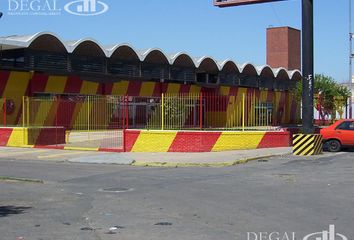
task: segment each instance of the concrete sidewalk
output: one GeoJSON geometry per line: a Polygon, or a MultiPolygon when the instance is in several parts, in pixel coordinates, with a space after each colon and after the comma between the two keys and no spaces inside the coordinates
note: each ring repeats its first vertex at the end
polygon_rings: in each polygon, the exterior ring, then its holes
{"type": "Polygon", "coordinates": [[[136,166],[163,167],[190,167],[194,166],[209,167],[233,166],[234,165],[248,162],[248,161],[276,156],[287,155],[292,153],[292,148],[271,148],[251,150],[244,150],[220,152],[194,153],[119,153],[97,152],[70,150],[38,149],[24,148],[18,148],[0,147],[0,159],[47,161],[69,162],[78,163],[101,164],[131,165],[136,166]]]}
{"type": "Polygon", "coordinates": [[[132,165],[136,166],[163,167],[189,167],[193,166],[214,167],[232,166],[238,164],[246,163],[249,161],[276,156],[288,155],[292,153],[292,147],[285,148],[271,148],[261,149],[247,150],[243,150],[220,152],[194,153],[121,153],[126,158],[135,160],[132,165]]]}

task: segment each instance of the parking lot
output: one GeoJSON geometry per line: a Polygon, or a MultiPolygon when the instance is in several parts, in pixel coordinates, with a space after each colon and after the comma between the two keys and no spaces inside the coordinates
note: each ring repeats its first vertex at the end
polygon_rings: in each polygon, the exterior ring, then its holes
{"type": "MultiPolygon", "coordinates": [[[[77,152],[56,151],[36,149],[28,152],[22,149],[23,153],[10,150],[0,154],[0,231],[3,239],[34,239],[139,239],[247,239],[247,232],[295,232],[298,240],[307,234],[326,230],[330,224],[335,224],[337,231],[352,239],[354,235],[352,225],[354,213],[354,195],[353,188],[354,158],[352,152],[330,153],[312,157],[300,157],[290,156],[262,159],[243,165],[221,168],[145,168],[126,166],[71,163],[62,160],[77,152]]],[[[90,151],[76,154],[85,154],[89,157],[90,151]]]]}

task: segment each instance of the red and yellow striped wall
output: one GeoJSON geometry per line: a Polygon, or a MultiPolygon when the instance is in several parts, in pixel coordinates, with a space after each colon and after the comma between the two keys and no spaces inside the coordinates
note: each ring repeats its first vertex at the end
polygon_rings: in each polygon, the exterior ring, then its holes
{"type": "Polygon", "coordinates": [[[48,127],[44,128],[17,127],[13,128],[9,127],[10,128],[0,128],[0,146],[15,147],[22,147],[57,146],[65,144],[65,128],[61,127],[53,128],[48,127]]]}
{"type": "Polygon", "coordinates": [[[247,149],[269,148],[284,147],[289,147],[291,144],[289,132],[203,132],[165,131],[151,131],[145,130],[143,131],[127,130],[125,132],[125,151],[128,152],[212,152],[236,150],[247,149]]]}
{"type": "MultiPolygon", "coordinates": [[[[291,146],[290,132],[213,132],[181,131],[172,131],[124,130],[124,147],[120,149],[82,148],[79,150],[129,152],[212,152],[236,150],[266,148],[287,147],[291,146]]],[[[45,128],[41,129],[35,128],[0,128],[0,146],[15,147],[45,148],[66,149],[74,149],[65,145],[65,128],[45,128]],[[37,130],[41,133],[36,133],[37,130]]]]}
{"type": "MultiPolygon", "coordinates": [[[[14,105],[14,109],[12,113],[8,113],[7,124],[14,125],[21,122],[22,96],[32,96],[36,93],[76,94],[109,95],[148,96],[161,96],[162,93],[173,94],[211,93],[227,96],[241,100],[243,94],[253,94],[260,97],[261,101],[274,102],[276,111],[278,113],[277,120],[278,124],[285,124],[296,123],[300,118],[300,105],[292,96],[289,92],[272,91],[238,87],[228,87],[224,86],[213,88],[202,87],[195,85],[191,85],[171,83],[146,82],[140,81],[122,81],[114,83],[100,83],[88,81],[74,76],[50,76],[43,73],[24,72],[12,71],[0,71],[0,97],[13,100],[14,105]]],[[[78,111],[72,111],[72,122],[75,122],[75,114],[78,111]]]]}

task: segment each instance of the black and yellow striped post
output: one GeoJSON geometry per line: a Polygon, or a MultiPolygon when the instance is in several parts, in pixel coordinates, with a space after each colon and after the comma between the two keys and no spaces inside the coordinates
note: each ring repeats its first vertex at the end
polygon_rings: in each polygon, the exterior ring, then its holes
{"type": "Polygon", "coordinates": [[[305,156],[318,155],[322,153],[323,149],[322,135],[318,134],[295,134],[297,135],[293,135],[293,154],[296,155],[301,156],[305,156]]]}

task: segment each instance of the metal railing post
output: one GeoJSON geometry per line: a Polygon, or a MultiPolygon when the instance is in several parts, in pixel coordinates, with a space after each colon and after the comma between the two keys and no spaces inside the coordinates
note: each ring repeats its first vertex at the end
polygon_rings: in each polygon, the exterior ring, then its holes
{"type": "Polygon", "coordinates": [[[22,101],[22,133],[23,137],[22,140],[22,144],[25,145],[25,122],[26,124],[25,119],[25,96],[23,96],[22,101]]]}
{"type": "Polygon", "coordinates": [[[90,96],[88,96],[87,99],[88,103],[87,104],[87,116],[88,118],[87,122],[88,138],[89,142],[90,140],[90,96]]]}
{"type": "Polygon", "coordinates": [[[243,92],[242,99],[242,131],[245,131],[245,95],[243,92]]]}
{"type": "Polygon", "coordinates": [[[129,129],[129,96],[125,96],[126,110],[125,108],[126,114],[125,113],[126,120],[126,125],[125,129],[129,129]]]}
{"type": "Polygon", "coordinates": [[[4,111],[3,109],[4,117],[3,115],[4,119],[3,118],[4,121],[4,125],[6,128],[7,124],[7,101],[5,96],[4,101],[3,107],[4,111]]]}
{"type": "Polygon", "coordinates": [[[26,96],[26,100],[27,104],[26,105],[26,109],[27,123],[27,127],[29,127],[30,123],[30,118],[29,120],[30,113],[29,104],[29,100],[28,96],[26,96]]]}
{"type": "Polygon", "coordinates": [[[161,107],[161,130],[164,130],[164,126],[165,128],[164,124],[165,116],[164,117],[165,113],[164,100],[164,95],[162,92],[161,107]]]}
{"type": "Polygon", "coordinates": [[[200,101],[199,99],[200,103],[200,130],[202,130],[203,126],[203,94],[204,93],[200,92],[200,101]]]}

